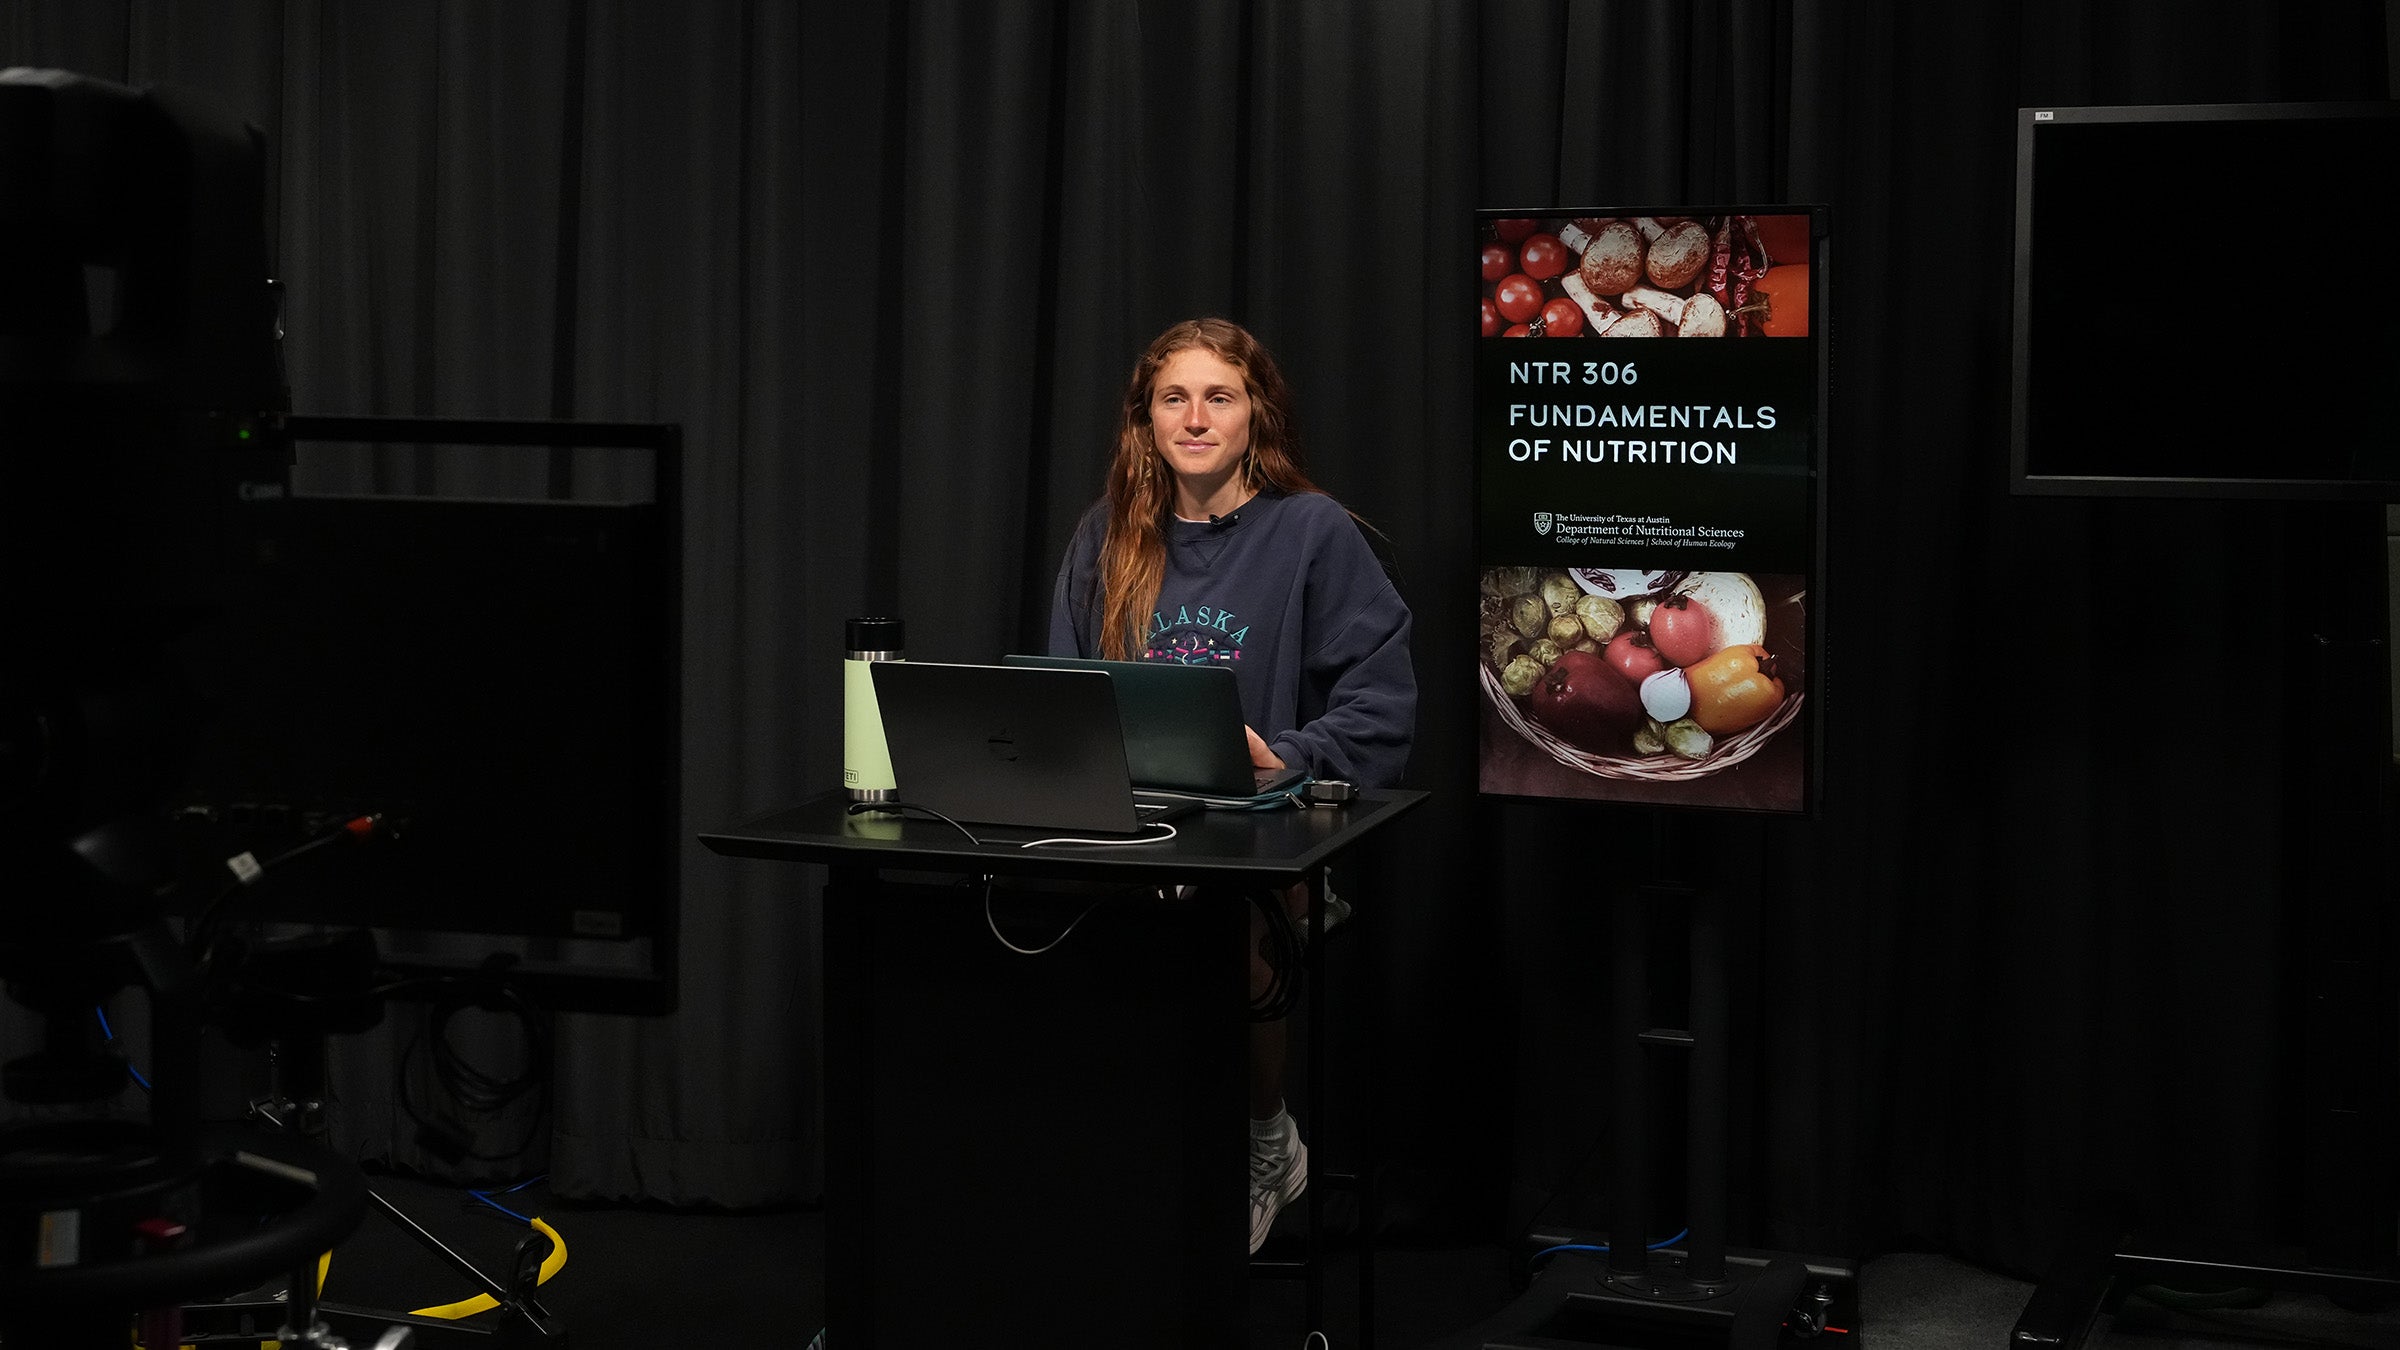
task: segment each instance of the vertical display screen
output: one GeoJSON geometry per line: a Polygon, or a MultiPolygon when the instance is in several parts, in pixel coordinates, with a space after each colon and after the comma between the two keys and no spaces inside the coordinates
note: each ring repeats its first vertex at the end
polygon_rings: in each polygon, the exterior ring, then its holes
{"type": "Polygon", "coordinates": [[[1480,328],[1475,349],[1480,790],[1493,796],[1606,800],[1794,814],[1811,810],[1817,772],[1811,680],[1821,547],[1822,258],[1820,213],[1790,207],[1478,213],[1480,328]]]}

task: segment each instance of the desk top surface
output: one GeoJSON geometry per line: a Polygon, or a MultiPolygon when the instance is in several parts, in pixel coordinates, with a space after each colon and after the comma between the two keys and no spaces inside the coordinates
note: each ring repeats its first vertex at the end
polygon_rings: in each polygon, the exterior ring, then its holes
{"type": "Polygon", "coordinates": [[[1295,881],[1424,800],[1422,791],[1364,791],[1348,806],[1254,811],[1204,811],[1176,821],[1177,837],[1162,844],[1020,846],[1039,835],[1025,830],[967,826],[984,843],[970,843],[957,828],[935,819],[881,814],[850,815],[847,794],[838,789],[727,830],[702,833],[701,841],[724,855],[878,868],[1102,877],[1227,875],[1295,881]]]}

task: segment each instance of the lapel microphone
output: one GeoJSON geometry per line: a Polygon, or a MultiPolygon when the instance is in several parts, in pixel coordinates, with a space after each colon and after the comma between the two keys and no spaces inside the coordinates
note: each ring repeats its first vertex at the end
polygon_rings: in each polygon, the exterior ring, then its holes
{"type": "Polygon", "coordinates": [[[1239,519],[1239,511],[1220,516],[1213,513],[1208,517],[1208,523],[1213,530],[1224,530],[1237,524],[1239,519]]]}

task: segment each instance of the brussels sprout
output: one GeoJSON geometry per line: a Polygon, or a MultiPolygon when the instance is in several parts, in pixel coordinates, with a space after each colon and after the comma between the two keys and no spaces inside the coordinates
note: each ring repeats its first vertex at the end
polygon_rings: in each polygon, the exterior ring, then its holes
{"type": "Polygon", "coordinates": [[[1629,607],[1628,616],[1633,625],[1647,630],[1658,602],[1654,596],[1646,595],[1634,600],[1629,607]]]}
{"type": "Polygon", "coordinates": [[[1510,598],[1535,592],[1539,585],[1539,571],[1530,567],[1501,567],[1493,570],[1491,574],[1496,593],[1510,598]]]}
{"type": "Polygon", "coordinates": [[[1690,718],[1682,718],[1666,726],[1663,735],[1667,748],[1682,758],[1697,760],[1705,758],[1712,749],[1714,737],[1690,718]]]}
{"type": "Polygon", "coordinates": [[[1645,719],[1643,726],[1637,730],[1633,738],[1633,747],[1638,754],[1651,755],[1664,753],[1666,746],[1663,736],[1664,728],[1654,719],[1645,719]]]}
{"type": "Polygon", "coordinates": [[[1510,660],[1501,673],[1502,686],[1512,697],[1526,697],[1543,674],[1543,667],[1540,661],[1531,655],[1520,655],[1510,660]]]}
{"type": "Polygon", "coordinates": [[[1584,594],[1575,603],[1575,614],[1589,639],[1605,644],[1622,628],[1625,618],[1625,611],[1619,603],[1607,597],[1593,594],[1584,594]]]}
{"type": "Polygon", "coordinates": [[[1574,612],[1577,601],[1585,592],[1564,572],[1553,572],[1543,578],[1540,585],[1540,593],[1553,616],[1569,615],[1574,612]]]}
{"type": "Polygon", "coordinates": [[[1570,647],[1588,637],[1581,619],[1572,613],[1552,617],[1545,635],[1563,647],[1570,647]]]}
{"type": "Polygon", "coordinates": [[[1523,652],[1523,642],[1512,629],[1501,628],[1485,635],[1484,657],[1495,671],[1504,670],[1511,660],[1523,652]]]}
{"type": "Polygon", "coordinates": [[[1510,624],[1520,635],[1529,640],[1540,638],[1546,634],[1551,616],[1547,606],[1538,596],[1524,595],[1514,600],[1509,615],[1510,624]]]}
{"type": "Polygon", "coordinates": [[[1528,645],[1527,654],[1535,658],[1544,669],[1554,665],[1565,650],[1558,643],[1546,637],[1535,639],[1528,645]]]}

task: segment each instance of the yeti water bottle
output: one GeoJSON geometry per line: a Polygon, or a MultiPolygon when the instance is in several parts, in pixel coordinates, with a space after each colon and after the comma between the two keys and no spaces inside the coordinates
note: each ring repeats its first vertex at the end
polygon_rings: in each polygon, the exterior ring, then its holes
{"type": "Polygon", "coordinates": [[[894,800],[896,784],[882,728],[870,667],[873,662],[904,660],[904,622],[895,618],[855,618],[847,621],[844,679],[844,780],[852,802],[880,802],[894,800]]]}

